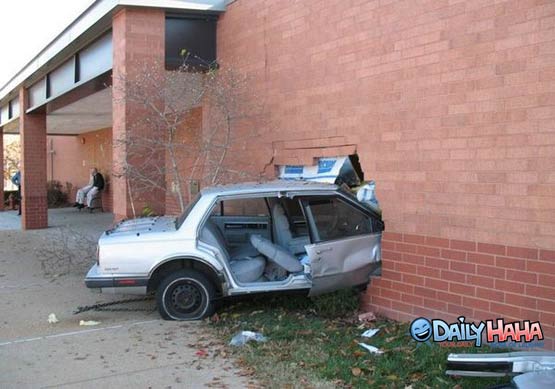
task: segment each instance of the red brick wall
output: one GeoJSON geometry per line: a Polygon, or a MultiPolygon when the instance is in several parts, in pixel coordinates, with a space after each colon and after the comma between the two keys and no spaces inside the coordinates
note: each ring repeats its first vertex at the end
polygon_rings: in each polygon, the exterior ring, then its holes
{"type": "Polygon", "coordinates": [[[229,5],[218,25],[218,59],[223,66],[232,66],[247,74],[257,102],[265,107],[268,125],[260,126],[245,156],[261,167],[273,154],[275,163],[306,163],[319,156],[357,152],[367,178],[375,178],[388,234],[384,247],[384,275],[369,290],[366,303],[394,317],[408,319],[420,314],[467,313],[474,318],[499,315],[521,319],[539,317],[553,340],[555,285],[550,278],[555,261],[549,250],[555,248],[555,2],[546,0],[477,1],[288,1],[238,0],[229,5]],[[429,245],[414,246],[412,239],[429,245]],[[538,254],[538,259],[527,258],[532,252],[538,254]]]}
{"type": "Polygon", "coordinates": [[[103,193],[103,209],[108,212],[112,212],[112,193],[111,186],[112,160],[112,134],[111,127],[74,136],[49,136],[47,140],[47,149],[50,150],[51,146],[54,152],[53,157],[47,154],[47,172],[48,180],[54,179],[60,181],[64,186],[68,181],[72,187],[70,195],[70,201],[74,202],[76,190],[88,184],[91,167],[96,167],[105,178],[107,184],[103,193]]]}
{"type": "Polygon", "coordinates": [[[363,308],[375,311],[397,320],[409,320],[417,316],[448,319],[452,322],[461,315],[478,320],[494,319],[501,317],[507,320],[539,320],[547,340],[545,345],[553,350],[555,335],[555,301],[554,297],[555,275],[555,251],[456,240],[417,235],[388,232],[384,235],[382,251],[383,259],[382,277],[372,280],[363,308]]]}
{"type": "MultiPolygon", "coordinates": [[[[141,73],[148,70],[152,80],[161,80],[157,87],[162,84],[164,68],[165,29],[165,14],[163,9],[126,7],[117,12],[113,17],[112,25],[113,53],[113,104],[113,137],[114,141],[113,154],[114,165],[120,167],[125,165],[125,161],[128,134],[134,133],[146,136],[150,133],[149,116],[153,112],[144,107],[140,102],[129,98],[130,87],[141,73]]],[[[113,177],[112,183],[113,191],[119,195],[114,197],[114,211],[116,219],[132,216],[133,212],[128,183],[124,178],[113,177]]],[[[133,206],[138,214],[147,205],[153,208],[158,213],[164,213],[165,197],[164,191],[154,189],[148,192],[133,193],[133,206]]],[[[164,177],[152,177],[160,180],[161,185],[165,184],[164,177]]],[[[163,164],[164,156],[162,152],[159,157],[163,164]]],[[[143,87],[153,87],[155,82],[149,85],[143,87]]],[[[134,184],[130,180],[132,188],[134,184]]]]}
{"type": "Polygon", "coordinates": [[[19,119],[19,129],[21,138],[21,169],[22,227],[24,230],[46,228],[48,224],[47,202],[46,189],[46,114],[41,112],[33,113],[26,113],[28,107],[28,92],[25,88],[21,88],[19,95],[20,116],[19,119]]]}
{"type": "MultiPolygon", "coordinates": [[[[177,152],[176,161],[179,165],[178,169],[181,180],[183,186],[181,192],[184,197],[185,206],[189,201],[189,186],[192,166],[196,155],[195,150],[198,150],[197,143],[201,137],[202,118],[203,112],[202,108],[194,108],[188,117],[183,120],[183,128],[176,132],[176,138],[174,143],[176,146],[177,152]]],[[[175,184],[176,181],[169,153],[166,153],[166,215],[180,215],[182,212],[176,192],[177,188],[175,184]]],[[[192,178],[198,179],[198,175],[192,178]]]]}

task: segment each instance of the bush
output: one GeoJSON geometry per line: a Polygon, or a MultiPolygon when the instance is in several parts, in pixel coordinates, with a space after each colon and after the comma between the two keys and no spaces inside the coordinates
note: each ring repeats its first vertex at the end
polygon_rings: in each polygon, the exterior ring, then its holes
{"type": "Polygon", "coordinates": [[[54,180],[47,182],[47,201],[49,207],[61,207],[67,205],[68,199],[68,194],[63,191],[63,185],[59,181],[54,180]]]}
{"type": "Polygon", "coordinates": [[[16,198],[17,198],[18,192],[17,190],[12,190],[14,191],[4,191],[4,197],[3,199],[5,204],[7,204],[9,199],[9,196],[12,195],[16,198]]]}

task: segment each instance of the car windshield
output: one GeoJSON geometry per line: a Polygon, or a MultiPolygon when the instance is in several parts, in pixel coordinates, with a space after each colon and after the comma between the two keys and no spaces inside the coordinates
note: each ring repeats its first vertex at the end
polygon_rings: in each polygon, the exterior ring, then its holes
{"type": "Polygon", "coordinates": [[[185,210],[180,216],[176,218],[175,222],[176,226],[176,230],[179,229],[190,213],[196,204],[200,199],[201,197],[201,193],[198,193],[194,199],[188,204],[185,210]]]}

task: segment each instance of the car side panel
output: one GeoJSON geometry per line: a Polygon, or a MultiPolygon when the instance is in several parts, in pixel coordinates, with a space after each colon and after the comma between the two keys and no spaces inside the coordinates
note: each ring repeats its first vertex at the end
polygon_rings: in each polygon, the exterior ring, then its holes
{"type": "Polygon", "coordinates": [[[100,262],[100,271],[103,273],[109,273],[115,277],[122,276],[146,276],[150,274],[154,268],[167,261],[175,258],[194,257],[202,259],[220,272],[223,268],[222,264],[208,253],[197,249],[195,240],[180,239],[178,240],[153,240],[143,241],[139,240],[128,242],[125,244],[119,244],[107,245],[101,249],[106,251],[100,262]]]}

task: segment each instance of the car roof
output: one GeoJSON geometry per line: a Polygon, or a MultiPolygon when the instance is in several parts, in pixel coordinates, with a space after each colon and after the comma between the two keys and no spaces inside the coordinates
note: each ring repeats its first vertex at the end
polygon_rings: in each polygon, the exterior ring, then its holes
{"type": "Polygon", "coordinates": [[[202,195],[241,194],[275,191],[312,191],[316,190],[329,191],[334,191],[338,189],[338,185],[326,183],[313,182],[302,180],[272,180],[274,181],[262,182],[248,182],[236,184],[222,185],[207,187],[201,190],[202,195]]]}

